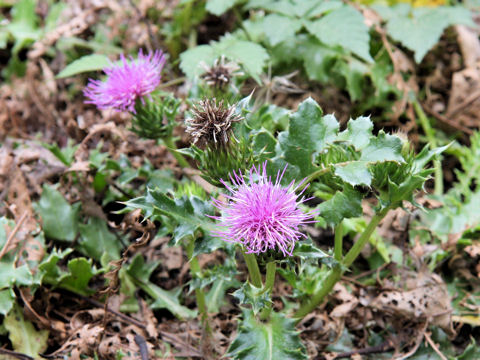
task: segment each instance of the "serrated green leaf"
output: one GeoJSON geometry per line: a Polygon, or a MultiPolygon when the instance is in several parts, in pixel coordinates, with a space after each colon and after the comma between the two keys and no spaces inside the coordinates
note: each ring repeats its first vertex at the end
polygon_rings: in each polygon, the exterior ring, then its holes
{"type": "Polygon", "coordinates": [[[195,196],[184,196],[178,199],[172,199],[165,195],[159,188],[155,189],[148,189],[146,196],[130,200],[125,203],[128,209],[142,209],[147,217],[153,217],[155,220],[161,216],[167,216],[177,221],[177,226],[174,227],[174,239],[175,243],[188,236],[193,236],[196,230],[201,229],[209,231],[214,228],[213,222],[205,215],[213,214],[213,209],[210,203],[195,196]]]}
{"type": "Polygon", "coordinates": [[[307,28],[310,33],[318,38],[324,44],[332,46],[339,46],[357,55],[366,61],[373,62],[369,52],[369,43],[370,39],[368,27],[365,25],[363,15],[351,6],[344,6],[330,12],[318,20],[312,22],[307,24],[307,28]]]}
{"type": "Polygon", "coordinates": [[[302,25],[300,21],[296,19],[289,17],[276,14],[269,14],[263,19],[263,23],[264,31],[271,45],[274,46],[285,40],[292,38],[302,25]]]}
{"type": "Polygon", "coordinates": [[[283,158],[290,164],[298,168],[300,177],[306,177],[315,170],[313,159],[314,155],[323,150],[327,144],[335,139],[339,124],[333,115],[327,115],[322,117],[323,112],[316,102],[309,97],[300,104],[297,111],[290,116],[290,122],[289,129],[285,132],[281,133],[278,138],[279,144],[283,151],[283,158]]]}
{"type": "Polygon", "coordinates": [[[239,289],[232,293],[233,297],[237,299],[240,305],[246,305],[250,306],[254,314],[256,315],[263,309],[271,304],[271,300],[269,292],[264,291],[263,286],[262,288],[258,288],[253,285],[249,282],[245,282],[239,289]]]}
{"type": "Polygon", "coordinates": [[[14,261],[6,261],[4,258],[0,263],[0,274],[3,274],[0,278],[0,289],[8,288],[14,285],[19,286],[29,286],[35,283],[31,272],[27,265],[23,265],[19,267],[15,267],[14,261]]]}
{"type": "Polygon", "coordinates": [[[407,4],[401,4],[393,8],[394,15],[389,18],[387,24],[387,32],[393,39],[400,42],[406,47],[415,53],[414,57],[416,62],[420,63],[426,54],[439,40],[444,30],[449,26],[457,24],[463,24],[469,26],[474,26],[471,12],[467,9],[463,7],[439,7],[433,8],[427,7],[410,9],[410,12],[405,9],[409,9],[407,4]]]}
{"type": "Polygon", "coordinates": [[[9,333],[9,338],[15,351],[35,358],[36,359],[41,358],[39,354],[46,350],[49,333],[47,330],[36,331],[32,323],[24,319],[23,312],[21,308],[16,304],[11,311],[5,317],[3,324],[9,333]]]}
{"type": "Polygon", "coordinates": [[[269,56],[265,49],[258,44],[249,41],[239,40],[228,34],[218,42],[211,42],[210,45],[201,45],[183,52],[180,56],[180,67],[187,77],[192,79],[206,71],[202,65],[210,65],[218,58],[222,56],[239,63],[249,75],[253,77],[258,82],[260,82],[259,76],[262,72],[267,60],[269,56]]]}
{"type": "Polygon", "coordinates": [[[405,162],[405,161],[401,153],[402,147],[403,145],[401,139],[397,136],[386,134],[382,131],[380,131],[377,137],[372,138],[366,147],[363,149],[362,154],[359,160],[373,162],[396,161],[401,163],[405,162]]]}
{"type": "Polygon", "coordinates": [[[74,258],[67,263],[68,273],[64,274],[59,280],[58,286],[64,287],[74,292],[82,294],[89,294],[93,292],[88,286],[90,279],[95,275],[99,273],[96,269],[92,264],[92,259],[88,260],[82,257],[74,258]]]}
{"type": "Polygon", "coordinates": [[[45,235],[50,238],[62,241],[73,241],[77,234],[78,225],[77,222],[79,207],[70,205],[64,198],[61,193],[51,186],[44,184],[42,194],[40,200],[35,207],[36,210],[42,218],[43,228],[45,235]]]}
{"type": "Polygon", "coordinates": [[[286,318],[282,313],[272,313],[269,322],[262,322],[256,319],[256,318],[251,310],[243,310],[243,318],[239,325],[237,336],[229,347],[227,356],[231,356],[234,360],[276,360],[280,359],[285,360],[307,360],[306,350],[300,339],[299,335],[295,328],[295,320],[286,318]]]}
{"type": "Polygon", "coordinates": [[[354,161],[344,165],[335,165],[335,175],[339,176],[342,180],[349,184],[353,186],[361,185],[370,186],[372,179],[372,175],[368,169],[368,163],[364,161],[354,161]]]}
{"type": "Polygon", "coordinates": [[[333,227],[340,223],[345,218],[349,218],[362,216],[363,212],[361,202],[363,195],[351,187],[347,187],[341,192],[338,190],[332,198],[320,204],[318,208],[320,212],[320,216],[325,219],[326,223],[330,226],[333,227]]]}
{"type": "Polygon", "coordinates": [[[78,74],[86,72],[93,71],[101,70],[109,66],[111,63],[106,55],[94,54],[90,54],[92,55],[87,55],[80,58],[67,65],[56,77],[57,79],[69,77],[78,74]]]}
{"type": "Polygon", "coordinates": [[[354,120],[350,119],[347,124],[347,129],[340,133],[337,140],[346,141],[350,143],[354,146],[356,150],[361,150],[367,146],[370,141],[372,134],[373,124],[369,117],[360,117],[354,120]]]}
{"type": "Polygon", "coordinates": [[[206,71],[201,65],[203,64],[208,65],[212,64],[217,57],[215,51],[212,46],[208,45],[200,45],[191,49],[187,50],[180,55],[180,68],[185,74],[188,78],[192,79],[206,71]]]}
{"type": "Polygon", "coordinates": [[[217,16],[221,15],[231,8],[237,3],[241,1],[239,0],[207,0],[206,6],[206,10],[211,13],[217,16]]]}
{"type": "Polygon", "coordinates": [[[109,260],[115,260],[120,258],[120,252],[122,248],[122,244],[116,236],[108,230],[106,221],[98,218],[89,218],[88,223],[79,225],[79,231],[81,236],[78,247],[82,252],[98,261],[107,253],[109,260]]]}

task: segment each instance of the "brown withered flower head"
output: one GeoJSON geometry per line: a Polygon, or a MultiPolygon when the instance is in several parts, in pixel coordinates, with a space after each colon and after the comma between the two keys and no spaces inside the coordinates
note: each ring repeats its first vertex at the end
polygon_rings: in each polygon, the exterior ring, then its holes
{"type": "Polygon", "coordinates": [[[227,145],[232,132],[232,124],[239,121],[243,118],[235,112],[235,105],[231,106],[225,105],[223,100],[217,104],[216,99],[206,99],[201,101],[192,108],[193,117],[186,120],[186,132],[191,135],[193,144],[200,146],[213,145],[214,147],[227,145]]]}
{"type": "Polygon", "coordinates": [[[226,62],[225,58],[226,57],[222,56],[216,59],[214,63],[211,67],[204,65],[205,72],[202,77],[208,85],[215,88],[222,89],[231,82],[232,78],[238,76],[242,76],[244,73],[240,71],[240,67],[236,63],[232,62],[226,62]]]}

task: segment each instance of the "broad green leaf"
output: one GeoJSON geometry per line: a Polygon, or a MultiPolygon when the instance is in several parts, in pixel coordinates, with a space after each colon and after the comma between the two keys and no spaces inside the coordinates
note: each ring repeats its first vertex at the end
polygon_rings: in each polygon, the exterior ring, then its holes
{"type": "Polygon", "coordinates": [[[3,324],[9,333],[9,338],[15,351],[25,355],[27,355],[37,359],[41,358],[40,353],[44,352],[47,348],[47,342],[49,334],[47,330],[36,331],[32,323],[24,319],[23,312],[21,308],[16,304],[11,311],[6,315],[3,324]]]}
{"type": "Polygon", "coordinates": [[[402,147],[403,145],[401,139],[397,136],[386,134],[382,131],[380,131],[377,137],[373,137],[370,141],[368,145],[363,149],[362,154],[360,158],[361,161],[378,162],[391,161],[396,161],[401,163],[405,162],[405,161],[401,153],[402,147]]]}
{"type": "Polygon", "coordinates": [[[45,184],[43,187],[43,191],[40,200],[36,205],[35,208],[42,218],[44,234],[48,237],[57,240],[70,242],[74,240],[77,234],[78,224],[78,206],[70,205],[64,198],[61,193],[51,186],[45,184]]]}
{"type": "Polygon", "coordinates": [[[363,15],[351,6],[344,6],[330,12],[318,20],[312,22],[307,25],[308,31],[319,39],[324,44],[332,46],[339,46],[357,55],[366,61],[373,62],[369,52],[369,43],[370,39],[368,27],[365,25],[363,15]]]}
{"type": "Polygon", "coordinates": [[[317,154],[325,148],[327,144],[335,139],[339,125],[336,119],[331,115],[322,116],[322,110],[313,99],[309,98],[300,104],[297,111],[290,116],[290,122],[289,129],[278,136],[279,144],[283,151],[283,158],[291,165],[298,167],[300,177],[306,177],[315,170],[313,162],[314,155],[317,154]]]}
{"type": "Polygon", "coordinates": [[[206,6],[206,10],[211,13],[217,16],[221,15],[231,8],[237,3],[241,1],[239,0],[207,0],[206,6]]]}
{"type": "Polygon", "coordinates": [[[368,163],[364,161],[353,161],[343,165],[335,165],[335,175],[339,176],[342,180],[353,186],[360,185],[370,186],[372,178],[372,174],[370,172],[368,168],[368,163]]]}
{"type": "Polygon", "coordinates": [[[335,67],[335,63],[344,57],[344,50],[337,48],[332,49],[320,42],[317,38],[312,36],[308,38],[299,46],[297,48],[301,53],[301,60],[303,60],[304,65],[308,78],[312,80],[316,80],[322,82],[329,82],[331,79],[332,72],[335,67]]]}
{"type": "Polygon", "coordinates": [[[300,339],[298,332],[295,328],[295,320],[287,318],[281,313],[272,312],[271,316],[268,322],[264,322],[257,320],[252,311],[243,309],[243,318],[239,324],[236,337],[229,347],[227,356],[231,356],[234,360],[277,360],[281,359],[290,360],[307,360],[306,350],[300,339]]]}
{"type": "Polygon", "coordinates": [[[325,219],[325,220],[328,225],[333,227],[340,223],[345,218],[349,218],[362,216],[363,212],[361,202],[363,195],[351,187],[347,186],[343,191],[339,191],[330,199],[320,204],[318,208],[320,211],[320,216],[325,219]]]}
{"type": "Polygon", "coordinates": [[[263,20],[263,24],[265,33],[271,45],[274,46],[285,40],[292,38],[295,34],[302,26],[300,21],[296,19],[289,17],[276,14],[271,14],[266,16],[263,20]]]}
{"type": "Polygon", "coordinates": [[[69,77],[77,74],[92,71],[102,70],[112,64],[106,55],[95,54],[91,54],[82,57],[74,61],[65,67],[56,77],[57,79],[69,77]]]}
{"type": "Polygon", "coordinates": [[[111,260],[115,260],[120,258],[120,252],[122,248],[122,245],[119,239],[108,229],[107,224],[104,220],[97,218],[90,218],[87,224],[79,224],[79,231],[81,236],[78,247],[83,253],[99,261],[105,253],[108,254],[108,258],[111,260]]]}
{"type": "Polygon", "coordinates": [[[394,40],[398,41],[415,53],[414,57],[416,62],[420,63],[426,54],[439,40],[444,30],[449,26],[457,24],[461,24],[469,26],[474,26],[471,12],[467,9],[463,7],[439,7],[433,8],[427,7],[410,9],[410,11],[404,11],[409,8],[407,4],[400,4],[393,8],[394,15],[389,18],[387,24],[387,32],[394,40]]]}

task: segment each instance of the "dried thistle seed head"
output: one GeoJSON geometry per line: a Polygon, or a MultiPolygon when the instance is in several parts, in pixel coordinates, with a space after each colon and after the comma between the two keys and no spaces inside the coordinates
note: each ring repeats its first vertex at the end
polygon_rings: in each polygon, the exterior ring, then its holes
{"type": "Polygon", "coordinates": [[[192,108],[193,117],[186,120],[186,131],[191,135],[193,144],[201,146],[212,144],[216,147],[219,145],[225,146],[229,141],[232,129],[232,124],[242,119],[240,115],[235,114],[235,106],[224,106],[223,100],[217,104],[215,98],[203,100],[192,108]]]}
{"type": "Polygon", "coordinates": [[[232,78],[238,76],[242,76],[244,73],[240,71],[240,67],[236,63],[232,62],[226,62],[224,55],[220,59],[216,59],[212,67],[204,66],[205,72],[202,77],[208,85],[218,89],[222,89],[231,82],[232,78]]]}

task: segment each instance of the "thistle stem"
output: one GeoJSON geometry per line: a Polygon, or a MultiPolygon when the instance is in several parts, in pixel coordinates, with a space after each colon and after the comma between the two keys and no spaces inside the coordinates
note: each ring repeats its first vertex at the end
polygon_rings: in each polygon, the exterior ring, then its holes
{"type": "MultiPolygon", "coordinates": [[[[201,276],[201,268],[198,261],[197,257],[193,255],[194,250],[195,238],[192,238],[189,242],[187,246],[187,255],[190,260],[190,269],[192,277],[197,277],[201,276]]],[[[205,294],[202,288],[196,288],[195,291],[197,306],[201,315],[202,320],[205,324],[208,316],[205,298],[205,294]]]]}
{"type": "Polygon", "coordinates": [[[360,237],[355,243],[348,253],[344,257],[342,262],[334,267],[324,281],[320,290],[312,295],[308,301],[301,306],[294,315],[294,318],[301,319],[311,312],[323,301],[324,297],[330,293],[334,286],[340,279],[347,267],[351,265],[358,256],[363,248],[370,238],[379,223],[390,209],[387,208],[378,214],[374,215],[360,237]]]}
{"type": "Polygon", "coordinates": [[[340,262],[342,260],[343,254],[343,229],[342,222],[339,222],[341,223],[337,225],[335,229],[334,246],[334,259],[340,262]]]}
{"type": "Polygon", "coordinates": [[[172,137],[168,135],[168,137],[163,138],[164,143],[169,151],[174,156],[178,163],[182,168],[186,168],[190,167],[189,163],[187,161],[183,156],[183,155],[177,152],[177,149],[172,137]]]}
{"type": "MultiPolygon", "coordinates": [[[[275,261],[272,261],[267,264],[266,269],[266,277],[264,291],[270,293],[272,292],[274,286],[276,270],[276,265],[275,261]]],[[[272,309],[272,304],[270,303],[267,307],[262,310],[260,314],[260,318],[263,322],[264,321],[268,319],[271,313],[272,309]]]]}
{"type": "Polygon", "coordinates": [[[250,253],[246,253],[242,248],[242,253],[244,257],[246,263],[250,278],[251,283],[256,287],[259,288],[263,287],[262,286],[262,280],[260,272],[257,261],[255,255],[255,254],[250,253]]]}
{"type": "MultiPolygon", "coordinates": [[[[434,129],[431,126],[430,122],[422,108],[417,99],[414,99],[412,103],[419,120],[421,126],[432,148],[437,148],[437,142],[434,129]]],[[[434,193],[436,195],[442,195],[444,190],[443,183],[443,173],[441,164],[441,160],[435,159],[433,162],[435,178],[434,193]]]]}

